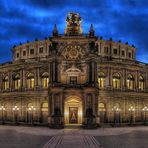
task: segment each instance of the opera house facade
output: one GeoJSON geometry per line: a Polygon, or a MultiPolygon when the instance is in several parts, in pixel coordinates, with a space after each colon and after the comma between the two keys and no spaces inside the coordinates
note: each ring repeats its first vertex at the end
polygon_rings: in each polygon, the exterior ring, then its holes
{"type": "Polygon", "coordinates": [[[53,29],[52,36],[43,40],[36,40],[32,42],[27,41],[25,44],[21,44],[12,48],[13,59],[12,62],[4,63],[0,65],[0,123],[35,124],[47,125],[54,128],[60,128],[65,126],[63,125],[75,124],[82,125],[87,128],[107,124],[142,124],[147,122],[148,116],[148,64],[136,61],[136,47],[128,45],[128,43],[123,44],[121,41],[115,42],[110,38],[109,40],[104,40],[103,38],[95,36],[95,31],[92,24],[88,33],[84,35],[81,26],[81,18],[79,14],[73,13],[69,13],[66,19],[66,26],[63,34],[59,34],[56,24],[53,29]]]}

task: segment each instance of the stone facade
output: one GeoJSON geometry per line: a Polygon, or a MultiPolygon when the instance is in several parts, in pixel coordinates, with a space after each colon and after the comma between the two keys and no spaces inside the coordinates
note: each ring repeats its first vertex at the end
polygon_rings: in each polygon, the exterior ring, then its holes
{"type": "Polygon", "coordinates": [[[143,123],[143,121],[147,120],[148,104],[148,66],[147,64],[136,61],[136,48],[133,46],[129,46],[128,43],[124,44],[121,41],[117,42],[111,40],[104,40],[95,36],[95,32],[92,24],[89,32],[86,36],[82,33],[81,22],[81,18],[79,14],[70,13],[66,20],[67,23],[64,36],[59,34],[55,24],[53,31],[53,36],[47,39],[14,46],[12,50],[13,54],[13,61],[8,63],[0,64],[0,117],[2,122],[8,122],[46,124],[57,128],[62,127],[66,124],[81,124],[87,127],[95,127],[101,123],[143,123]]]}

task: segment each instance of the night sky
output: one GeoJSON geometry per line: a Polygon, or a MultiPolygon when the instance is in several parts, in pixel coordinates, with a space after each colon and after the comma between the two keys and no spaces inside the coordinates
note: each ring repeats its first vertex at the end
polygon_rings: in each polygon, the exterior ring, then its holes
{"type": "Polygon", "coordinates": [[[14,44],[17,45],[21,42],[24,43],[28,40],[33,42],[35,38],[39,39],[43,39],[51,35],[52,30],[54,24],[57,24],[58,29],[59,33],[64,33],[65,23],[65,18],[68,12],[79,12],[83,20],[83,32],[87,33],[89,29],[91,23],[94,24],[96,35],[101,36],[105,39],[109,39],[111,37],[116,41],[120,40],[124,43],[127,42],[131,45],[134,44],[137,49],[137,60],[148,63],[148,0],[0,0],[0,63],[11,61],[11,49],[14,44]]]}

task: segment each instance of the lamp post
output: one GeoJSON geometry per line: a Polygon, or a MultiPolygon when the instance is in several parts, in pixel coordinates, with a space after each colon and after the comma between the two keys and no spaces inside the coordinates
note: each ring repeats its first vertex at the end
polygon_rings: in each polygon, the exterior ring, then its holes
{"type": "MultiPolygon", "coordinates": [[[[116,115],[117,117],[117,113],[120,113],[121,109],[119,107],[115,106],[113,106],[112,110],[114,113],[114,126],[115,126],[117,118],[116,115]]],[[[119,119],[119,118],[118,117],[118,119],[119,119]]]]}
{"type": "Polygon", "coordinates": [[[144,123],[145,125],[147,121],[147,117],[148,107],[145,106],[142,110],[143,111],[144,119],[144,123]]]}
{"type": "Polygon", "coordinates": [[[132,106],[131,105],[129,109],[128,109],[130,113],[130,125],[132,125],[133,121],[133,114],[135,110],[136,109],[132,106]]]}
{"type": "Polygon", "coordinates": [[[33,114],[35,110],[36,112],[36,108],[33,106],[32,106],[28,108],[29,113],[30,111],[31,117],[31,124],[33,124],[34,120],[33,114]]]}
{"type": "Polygon", "coordinates": [[[13,108],[14,115],[14,119],[16,124],[18,123],[18,117],[19,107],[15,106],[13,108]]]}
{"type": "Polygon", "coordinates": [[[4,113],[6,109],[4,106],[1,106],[0,108],[2,121],[2,124],[4,124],[4,113]]]}

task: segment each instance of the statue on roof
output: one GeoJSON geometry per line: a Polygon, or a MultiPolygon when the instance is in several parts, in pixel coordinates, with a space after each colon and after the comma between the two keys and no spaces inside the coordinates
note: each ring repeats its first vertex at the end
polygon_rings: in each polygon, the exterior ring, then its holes
{"type": "Polygon", "coordinates": [[[82,30],[81,25],[82,20],[79,14],[78,13],[74,13],[70,12],[66,18],[66,24],[65,35],[81,35],[82,34],[82,30]]]}

